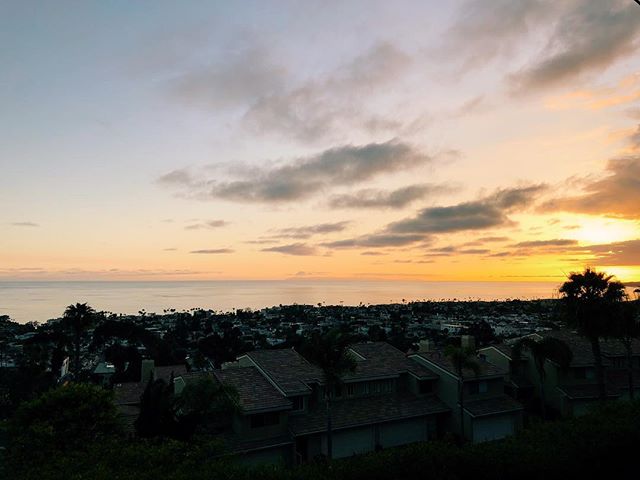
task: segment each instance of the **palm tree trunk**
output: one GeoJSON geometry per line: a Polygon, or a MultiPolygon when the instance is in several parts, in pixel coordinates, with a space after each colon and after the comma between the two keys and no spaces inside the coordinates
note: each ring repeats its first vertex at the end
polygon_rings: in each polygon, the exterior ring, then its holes
{"type": "Polygon", "coordinates": [[[633,373],[632,356],[631,339],[626,339],[624,342],[626,353],[628,380],[629,396],[630,400],[634,401],[634,390],[633,373]]]}
{"type": "Polygon", "coordinates": [[[546,421],[546,405],[545,396],[544,381],[545,380],[541,379],[540,388],[540,403],[542,419],[546,421]]]}
{"type": "Polygon", "coordinates": [[[331,405],[329,395],[326,395],[326,402],[327,424],[327,457],[330,461],[332,458],[332,426],[331,409],[331,405]]]}
{"type": "Polygon", "coordinates": [[[75,335],[74,350],[74,374],[76,381],[80,371],[80,352],[81,336],[78,330],[75,335]]]}
{"type": "Polygon", "coordinates": [[[593,338],[595,339],[591,339],[592,352],[594,357],[596,373],[596,378],[598,386],[598,392],[599,400],[603,403],[606,399],[606,390],[604,374],[602,362],[602,358],[599,339],[598,337],[593,338]]]}
{"type": "Polygon", "coordinates": [[[460,376],[459,380],[458,393],[459,397],[460,413],[461,441],[463,444],[465,440],[464,415],[464,395],[463,378],[464,377],[460,376]]]}

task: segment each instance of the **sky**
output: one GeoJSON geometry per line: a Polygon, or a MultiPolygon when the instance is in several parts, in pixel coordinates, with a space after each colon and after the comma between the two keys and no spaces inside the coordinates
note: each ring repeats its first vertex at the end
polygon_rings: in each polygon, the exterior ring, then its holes
{"type": "Polygon", "coordinates": [[[604,270],[627,282],[640,281],[640,9],[632,0],[302,1],[0,1],[0,280],[175,280],[325,278],[509,281],[561,281],[568,273],[589,266],[604,270]]]}

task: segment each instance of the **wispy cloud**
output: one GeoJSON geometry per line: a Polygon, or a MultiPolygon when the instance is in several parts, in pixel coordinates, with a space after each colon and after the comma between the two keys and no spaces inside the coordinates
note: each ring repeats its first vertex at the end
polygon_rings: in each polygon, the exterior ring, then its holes
{"type": "Polygon", "coordinates": [[[311,256],[317,254],[317,250],[315,247],[307,245],[306,243],[294,243],[292,244],[282,245],[278,246],[270,247],[262,249],[262,251],[267,252],[272,252],[279,253],[287,255],[302,256],[311,256]]]}
{"type": "Polygon", "coordinates": [[[583,188],[584,193],[580,195],[555,198],[545,203],[541,207],[543,211],[561,211],[614,216],[633,219],[640,219],[640,156],[632,156],[608,161],[606,169],[607,176],[588,182],[583,188]]]}
{"type": "Polygon", "coordinates": [[[249,203],[283,203],[306,199],[335,185],[353,185],[373,178],[382,174],[390,174],[429,163],[432,159],[409,144],[396,140],[392,140],[384,143],[372,143],[360,146],[347,145],[326,150],[316,155],[300,158],[287,164],[270,168],[257,168],[226,172],[231,175],[241,173],[241,178],[229,182],[205,177],[206,172],[190,173],[188,169],[175,170],[164,175],[158,179],[159,183],[178,188],[183,195],[204,199],[221,199],[249,203]]]}
{"type": "Polygon", "coordinates": [[[203,222],[192,224],[185,226],[186,231],[187,230],[214,229],[229,225],[229,222],[222,220],[212,220],[203,222]]]}
{"type": "Polygon", "coordinates": [[[11,225],[15,227],[29,227],[33,228],[41,226],[37,223],[28,221],[21,221],[19,222],[12,222],[11,225]]]}
{"type": "Polygon", "coordinates": [[[634,2],[623,0],[585,0],[574,4],[558,21],[541,56],[523,70],[512,76],[512,80],[519,92],[528,91],[555,85],[590,72],[601,71],[619,59],[635,51],[640,30],[640,16],[637,12],[638,7],[634,2]]]}
{"type": "Polygon", "coordinates": [[[348,227],[351,222],[347,221],[339,221],[341,222],[325,223],[296,227],[291,227],[275,230],[274,237],[279,238],[290,238],[305,239],[313,236],[339,232],[343,231],[348,227]]]}
{"type": "Polygon", "coordinates": [[[191,254],[225,254],[234,253],[234,249],[224,248],[218,248],[214,249],[203,249],[190,251],[191,254]]]}
{"type": "Polygon", "coordinates": [[[446,192],[450,192],[453,188],[445,185],[425,184],[414,184],[394,190],[363,189],[350,194],[333,195],[329,201],[329,206],[333,208],[354,209],[367,209],[384,208],[399,209],[425,197],[440,194],[446,192]]]}

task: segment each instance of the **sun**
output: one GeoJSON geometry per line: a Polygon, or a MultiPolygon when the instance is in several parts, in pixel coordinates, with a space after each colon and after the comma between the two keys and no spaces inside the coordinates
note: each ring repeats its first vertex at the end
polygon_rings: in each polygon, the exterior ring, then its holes
{"type": "Polygon", "coordinates": [[[572,236],[581,243],[586,244],[603,244],[620,242],[637,238],[640,234],[640,229],[638,223],[633,221],[607,218],[599,218],[595,219],[585,219],[580,221],[580,227],[574,231],[572,236]]]}

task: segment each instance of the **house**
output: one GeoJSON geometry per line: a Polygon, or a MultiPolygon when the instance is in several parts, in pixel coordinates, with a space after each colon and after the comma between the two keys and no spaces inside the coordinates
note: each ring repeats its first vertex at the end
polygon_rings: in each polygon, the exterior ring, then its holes
{"type": "MultiPolygon", "coordinates": [[[[302,463],[327,453],[327,413],[324,399],[325,388],[322,371],[292,349],[252,351],[240,356],[235,364],[213,372],[214,379],[236,388],[241,411],[233,419],[231,432],[223,436],[229,451],[240,455],[244,463],[302,463]]],[[[434,392],[438,376],[390,345],[383,342],[355,344],[350,349],[357,363],[355,371],[345,375],[343,386],[330,393],[332,400],[332,425],[333,457],[338,458],[371,451],[435,438],[442,434],[451,408],[438,399],[434,392]]]]}
{"type": "Polygon", "coordinates": [[[505,393],[525,405],[533,402],[536,395],[536,387],[533,382],[529,379],[528,370],[529,359],[525,356],[520,355],[520,358],[514,358],[512,345],[502,343],[479,349],[478,354],[479,358],[492,364],[499,368],[506,373],[504,378],[505,382],[505,393]]]}
{"type": "Polygon", "coordinates": [[[461,433],[461,415],[463,416],[465,438],[475,442],[479,442],[500,439],[513,434],[522,428],[522,405],[506,394],[504,388],[507,371],[487,361],[480,358],[478,375],[471,370],[463,370],[461,379],[450,359],[440,351],[418,352],[409,357],[440,376],[435,386],[435,393],[451,410],[448,428],[457,434],[461,433]],[[463,409],[461,414],[459,401],[459,387],[462,381],[463,409]]]}
{"type": "MultiPolygon", "coordinates": [[[[594,358],[590,342],[585,338],[569,330],[556,330],[546,332],[542,335],[563,341],[571,349],[573,356],[569,368],[563,369],[550,359],[545,362],[544,400],[547,405],[564,416],[582,415],[587,412],[588,408],[599,400],[599,395],[594,358]]],[[[629,396],[628,384],[627,361],[622,343],[615,339],[601,340],[601,349],[605,374],[606,395],[610,399],[625,398],[629,396]]],[[[640,345],[637,340],[632,343],[632,352],[633,374],[635,381],[634,393],[640,396],[640,345]]],[[[521,355],[528,360],[524,370],[527,377],[536,387],[539,393],[541,381],[530,353],[525,349],[521,355]]],[[[531,337],[539,339],[544,338],[539,334],[535,334],[531,337]]]]}

